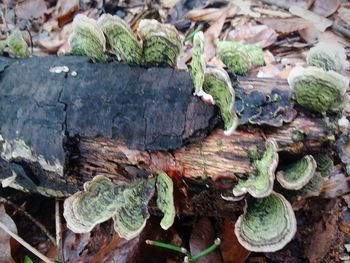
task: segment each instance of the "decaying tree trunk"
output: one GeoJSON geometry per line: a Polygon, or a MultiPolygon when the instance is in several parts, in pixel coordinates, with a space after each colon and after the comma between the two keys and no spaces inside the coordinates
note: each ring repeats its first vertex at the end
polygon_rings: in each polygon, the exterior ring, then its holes
{"type": "MultiPolygon", "coordinates": [[[[192,94],[193,87],[189,73],[168,68],[144,68],[122,64],[91,64],[86,58],[76,57],[46,57],[23,60],[1,60],[0,67],[5,69],[0,74],[0,99],[1,145],[0,178],[5,186],[10,186],[51,196],[67,196],[82,188],[83,183],[97,174],[103,174],[115,180],[130,180],[135,176],[146,176],[150,173],[163,170],[173,177],[188,178],[225,176],[232,177],[252,171],[248,156],[248,150],[254,145],[263,151],[265,138],[272,137],[276,139],[281,151],[291,155],[318,152],[328,140],[327,128],[321,118],[300,113],[291,123],[282,125],[281,119],[279,127],[242,125],[230,136],[224,136],[217,108],[206,105],[192,94]],[[54,73],[57,66],[68,66],[69,72],[54,73]],[[302,134],[302,139],[295,136],[302,134]]],[[[290,97],[289,85],[283,80],[241,78],[239,82],[240,89],[247,95],[256,94],[268,97],[273,89],[285,93],[290,97]]],[[[294,111],[292,103],[287,98],[284,105],[278,108],[275,115],[284,115],[291,120],[289,112],[294,111]]],[[[277,118],[262,116],[264,124],[268,118],[277,118]]],[[[187,207],[187,212],[194,209],[187,207]]]]}

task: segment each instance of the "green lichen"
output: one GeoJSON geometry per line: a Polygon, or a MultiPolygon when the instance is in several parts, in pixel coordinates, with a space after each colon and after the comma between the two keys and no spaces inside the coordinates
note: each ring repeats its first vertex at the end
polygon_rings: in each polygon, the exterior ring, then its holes
{"type": "Polygon", "coordinates": [[[113,217],[114,223],[114,228],[119,236],[129,240],[139,235],[145,226],[146,222],[150,215],[147,206],[149,201],[152,197],[154,192],[155,186],[155,178],[148,180],[143,180],[136,183],[131,188],[127,188],[124,192],[124,199],[125,201],[123,205],[118,207],[117,211],[113,217]]]}
{"type": "Polygon", "coordinates": [[[277,180],[284,188],[292,190],[298,190],[305,186],[311,179],[313,177],[316,170],[316,162],[311,155],[307,155],[298,161],[290,165],[283,171],[279,171],[277,174],[277,180]]]}
{"type": "Polygon", "coordinates": [[[343,72],[347,65],[345,49],[340,45],[336,43],[332,43],[326,42],[328,43],[320,43],[316,46],[310,49],[306,58],[308,65],[318,67],[328,71],[332,70],[338,72],[343,72]]]}
{"type": "Polygon", "coordinates": [[[69,38],[69,43],[71,50],[71,54],[76,55],[84,56],[88,56],[93,62],[107,62],[107,56],[105,53],[106,45],[106,41],[103,33],[97,25],[96,21],[82,14],[78,14],[74,19],[73,24],[73,31],[69,38]]]}
{"type": "Polygon", "coordinates": [[[199,31],[194,35],[193,40],[193,46],[192,59],[190,67],[190,70],[192,77],[195,89],[194,95],[202,94],[203,90],[204,76],[206,68],[206,64],[204,56],[204,35],[202,31],[199,31]]]}
{"type": "Polygon", "coordinates": [[[119,17],[108,14],[104,14],[98,19],[97,23],[98,25],[104,33],[109,44],[111,48],[111,52],[116,55],[119,60],[122,60],[128,63],[134,63],[138,64],[141,63],[142,55],[142,50],[135,36],[128,25],[119,17]]]}
{"type": "Polygon", "coordinates": [[[173,182],[171,178],[164,172],[160,172],[157,177],[156,188],[157,186],[157,207],[162,211],[164,215],[160,223],[161,227],[165,230],[166,230],[172,226],[175,218],[176,213],[174,204],[173,191],[173,182]]]}
{"type": "Polygon", "coordinates": [[[268,196],[272,191],[275,177],[274,173],[278,164],[277,142],[273,139],[268,139],[266,142],[266,149],[261,159],[254,161],[253,164],[256,172],[249,174],[247,179],[240,179],[236,186],[233,189],[233,194],[236,196],[240,196],[246,193],[250,193],[253,197],[260,198],[268,196]]]}
{"type": "Polygon", "coordinates": [[[265,64],[264,59],[263,52],[261,48],[255,45],[250,44],[243,42],[223,41],[219,41],[216,43],[217,47],[217,51],[220,58],[227,67],[232,71],[238,74],[246,74],[252,67],[257,66],[261,66],[265,64]]]}
{"type": "Polygon", "coordinates": [[[233,108],[235,95],[234,91],[232,87],[230,79],[227,73],[222,68],[211,67],[206,70],[204,79],[203,88],[204,92],[210,94],[213,99],[215,104],[219,107],[221,116],[224,122],[225,134],[230,135],[236,128],[238,123],[236,115],[233,108]]]}
{"type": "Polygon", "coordinates": [[[248,250],[256,252],[274,252],[283,248],[293,237],[296,231],[296,219],[292,208],[289,202],[280,194],[273,192],[269,196],[259,199],[249,199],[245,208],[244,214],[239,217],[235,225],[235,233],[240,243],[248,250]]]}
{"type": "Polygon", "coordinates": [[[17,28],[13,30],[7,39],[7,45],[9,49],[10,53],[13,57],[20,58],[26,58],[30,56],[30,52],[28,46],[26,42],[23,38],[21,31],[17,28]]]}
{"type": "Polygon", "coordinates": [[[320,113],[332,110],[337,110],[342,106],[344,99],[344,95],[349,84],[349,80],[343,76],[333,71],[325,71],[319,68],[313,67],[304,68],[300,67],[295,67],[289,75],[288,82],[294,91],[297,103],[304,107],[316,112],[320,112],[320,113]]]}
{"type": "Polygon", "coordinates": [[[165,63],[171,66],[176,66],[177,62],[177,58],[182,50],[182,41],[178,32],[172,25],[162,24],[155,20],[143,19],[145,20],[141,20],[137,31],[141,38],[143,43],[143,61],[146,63],[156,63],[160,64],[165,63]]]}

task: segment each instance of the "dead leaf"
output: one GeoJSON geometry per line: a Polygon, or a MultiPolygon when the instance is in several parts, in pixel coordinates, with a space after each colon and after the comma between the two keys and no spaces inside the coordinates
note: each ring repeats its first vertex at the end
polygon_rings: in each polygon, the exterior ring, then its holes
{"type": "Polygon", "coordinates": [[[271,18],[263,18],[258,21],[277,31],[278,32],[282,33],[287,34],[303,29],[310,25],[311,23],[301,18],[289,18],[285,19],[271,18]]]}
{"type": "Polygon", "coordinates": [[[310,25],[305,28],[298,31],[300,36],[305,42],[314,44],[315,43],[318,41],[320,34],[319,30],[318,30],[312,25],[310,25]]]}
{"type": "Polygon", "coordinates": [[[222,241],[220,248],[224,263],[242,263],[246,262],[247,259],[250,254],[250,251],[246,250],[243,246],[240,245],[234,232],[234,223],[227,219],[225,219],[223,223],[222,229],[220,237],[222,241]]]}
{"type": "Polygon", "coordinates": [[[260,13],[255,12],[251,10],[251,6],[252,4],[250,0],[231,0],[231,4],[232,3],[239,8],[238,14],[243,15],[249,16],[254,18],[258,18],[260,17],[260,13]]]}
{"type": "Polygon", "coordinates": [[[292,6],[294,7],[289,8],[289,12],[306,20],[312,22],[315,27],[320,31],[323,32],[329,27],[333,24],[333,21],[329,19],[323,17],[313,12],[306,9],[301,8],[296,6],[292,6]]]}
{"type": "Polygon", "coordinates": [[[60,27],[62,27],[66,24],[70,22],[72,22],[74,15],[79,9],[79,0],[59,0],[56,5],[58,11],[57,14],[57,20],[59,24],[60,27]]]}
{"type": "Polygon", "coordinates": [[[47,11],[47,7],[45,1],[43,0],[28,0],[20,2],[15,6],[15,11],[17,19],[22,20],[27,20],[41,17],[47,11]]]}
{"type": "Polygon", "coordinates": [[[293,6],[298,6],[304,8],[309,8],[309,2],[311,1],[301,0],[260,0],[263,2],[268,4],[273,5],[286,9],[288,9],[293,6]]]}
{"type": "MultiPolygon", "coordinates": [[[[209,219],[205,217],[203,217],[194,225],[192,233],[189,241],[191,254],[194,255],[202,251],[207,248],[214,243],[216,237],[213,226],[209,219]]],[[[222,262],[219,250],[217,249],[212,252],[206,256],[198,260],[197,262],[202,263],[209,263],[214,262],[218,263],[222,262]]]]}
{"type": "Polygon", "coordinates": [[[316,0],[313,4],[310,10],[315,13],[321,16],[326,17],[330,16],[331,15],[336,12],[339,7],[339,1],[337,0],[316,0]]]}
{"type": "Polygon", "coordinates": [[[228,8],[209,8],[193,10],[188,12],[185,16],[185,18],[194,21],[215,21],[221,17],[224,11],[225,13],[226,11],[227,17],[231,17],[238,13],[238,9],[234,6],[233,5],[228,8]]]}
{"type": "Polygon", "coordinates": [[[224,24],[227,16],[226,12],[223,12],[219,19],[212,24],[205,32],[204,34],[205,42],[205,46],[204,50],[205,56],[206,61],[208,61],[215,56],[216,52],[216,50],[215,41],[218,39],[224,24]]]}
{"type": "Polygon", "coordinates": [[[343,22],[349,27],[350,27],[350,8],[345,7],[341,7],[338,11],[338,16],[341,20],[343,22]]]}
{"type": "Polygon", "coordinates": [[[279,78],[280,73],[281,71],[280,66],[282,65],[276,65],[270,64],[259,68],[259,71],[257,75],[258,78],[279,78]]]}
{"type": "Polygon", "coordinates": [[[273,10],[260,8],[258,7],[253,8],[254,11],[264,15],[275,17],[282,18],[288,18],[293,16],[291,14],[286,12],[273,10]]]}
{"type": "MultiPolygon", "coordinates": [[[[0,230],[0,263],[10,263],[15,262],[12,257],[11,254],[11,250],[10,241],[11,237],[6,232],[1,229],[0,230]]],[[[0,221],[8,227],[10,231],[17,234],[17,228],[14,222],[11,218],[12,217],[8,216],[6,212],[3,204],[0,204],[0,221]]]]}
{"type": "Polygon", "coordinates": [[[228,40],[239,41],[243,40],[249,43],[258,45],[263,48],[267,47],[276,42],[278,34],[272,29],[265,25],[257,25],[255,26],[245,26],[237,28],[233,30],[228,33],[228,40]]]}

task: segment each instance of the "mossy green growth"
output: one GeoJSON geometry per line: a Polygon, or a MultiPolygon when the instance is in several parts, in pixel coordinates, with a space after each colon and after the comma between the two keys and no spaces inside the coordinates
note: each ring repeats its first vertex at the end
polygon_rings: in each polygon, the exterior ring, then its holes
{"type": "Polygon", "coordinates": [[[105,35],[108,43],[109,43],[112,53],[117,56],[118,60],[122,60],[128,63],[133,63],[137,64],[141,63],[142,55],[142,49],[136,37],[131,30],[128,24],[125,23],[122,19],[117,16],[113,16],[109,14],[104,14],[98,19],[97,23],[98,25],[105,35]]]}
{"type": "Polygon", "coordinates": [[[165,63],[171,66],[175,67],[177,63],[177,58],[182,50],[182,40],[179,34],[176,29],[172,26],[167,24],[162,24],[155,20],[144,19],[140,21],[137,31],[142,40],[143,44],[143,61],[146,63],[156,63],[160,64],[165,63]]]}
{"type": "Polygon", "coordinates": [[[162,211],[164,215],[160,223],[161,227],[165,230],[166,230],[172,226],[175,218],[176,213],[174,204],[173,191],[173,182],[171,178],[164,172],[160,172],[157,177],[156,187],[157,189],[157,207],[162,211]]]}
{"type": "Polygon", "coordinates": [[[292,196],[297,197],[303,197],[303,198],[319,196],[321,192],[323,186],[325,182],[325,178],[321,176],[322,175],[318,172],[316,172],[312,178],[310,180],[304,187],[297,191],[293,192],[292,196]]]}
{"type": "Polygon", "coordinates": [[[320,113],[338,109],[342,106],[344,99],[344,95],[349,84],[349,79],[333,71],[325,71],[319,68],[313,67],[304,68],[300,67],[296,67],[291,72],[288,78],[289,85],[293,88],[297,103],[304,107],[316,112],[320,112],[320,113]]]}
{"type": "Polygon", "coordinates": [[[23,38],[21,31],[17,28],[13,30],[7,39],[7,45],[9,49],[10,53],[13,57],[20,58],[26,58],[30,56],[30,52],[28,46],[26,42],[23,38]]]}
{"type": "Polygon", "coordinates": [[[292,190],[298,190],[305,186],[311,179],[313,177],[317,167],[315,159],[310,155],[306,155],[301,159],[294,163],[288,166],[284,171],[282,170],[277,173],[277,180],[284,188],[292,190]]]}
{"type": "Polygon", "coordinates": [[[84,184],[84,191],[78,192],[66,199],[64,203],[64,216],[67,223],[67,227],[76,233],[83,233],[91,231],[96,225],[109,219],[117,212],[117,208],[124,202],[123,192],[126,186],[118,186],[114,184],[107,178],[103,176],[95,176],[93,180],[84,184]]]}
{"type": "Polygon", "coordinates": [[[154,193],[155,187],[155,178],[147,180],[142,180],[138,182],[134,183],[133,187],[127,188],[124,192],[124,199],[125,201],[122,206],[118,207],[117,211],[113,217],[114,223],[114,228],[119,236],[129,240],[139,235],[145,226],[148,219],[150,215],[148,211],[148,202],[152,197],[154,193]]]}
{"type": "Polygon", "coordinates": [[[204,35],[202,31],[199,31],[194,35],[193,40],[193,46],[192,59],[190,67],[190,70],[192,77],[195,89],[194,95],[202,94],[203,90],[204,76],[206,68],[206,64],[204,56],[204,35]]]}
{"type": "Polygon", "coordinates": [[[219,107],[221,116],[224,122],[225,134],[229,135],[236,129],[238,122],[237,117],[233,108],[235,96],[235,94],[231,84],[231,80],[225,70],[215,67],[207,68],[205,73],[203,87],[204,92],[210,94],[213,99],[215,104],[219,107]]]}
{"type": "Polygon", "coordinates": [[[258,46],[251,44],[243,42],[225,41],[219,41],[216,43],[217,47],[217,51],[220,58],[227,67],[232,71],[238,74],[245,74],[254,66],[260,66],[264,65],[264,58],[262,49],[258,46]]]}
{"type": "Polygon", "coordinates": [[[346,60],[346,53],[344,47],[337,43],[328,43],[330,42],[325,43],[321,42],[316,46],[310,49],[308,53],[306,58],[308,65],[318,67],[328,71],[332,70],[338,72],[343,72],[348,64],[346,60]]]}
{"type": "Polygon", "coordinates": [[[7,41],[5,40],[0,40],[0,55],[3,55],[5,49],[7,45],[7,41]]]}
{"type": "Polygon", "coordinates": [[[316,164],[317,162],[317,167],[316,171],[320,173],[322,177],[324,177],[326,178],[330,176],[334,166],[333,160],[326,154],[319,154],[315,156],[316,164]]]}
{"type": "Polygon", "coordinates": [[[73,23],[73,31],[69,38],[69,43],[71,50],[71,54],[76,55],[84,56],[88,56],[93,62],[107,62],[107,56],[105,53],[106,46],[106,42],[105,37],[101,29],[97,26],[97,22],[93,19],[81,14],[75,16],[73,23]]]}
{"type": "Polygon", "coordinates": [[[246,193],[250,193],[253,197],[260,198],[268,196],[272,192],[275,176],[275,171],[279,160],[277,151],[278,147],[276,141],[273,139],[267,139],[266,144],[266,149],[260,160],[253,161],[253,165],[255,169],[254,173],[249,174],[247,179],[240,179],[236,185],[233,189],[233,194],[236,196],[240,196],[246,193]]]}
{"type": "Polygon", "coordinates": [[[256,252],[274,252],[283,248],[294,236],[296,232],[296,218],[290,203],[280,194],[273,192],[269,196],[259,199],[254,199],[252,198],[248,199],[245,209],[244,214],[239,217],[235,225],[235,233],[241,245],[245,247],[248,250],[256,252]]]}

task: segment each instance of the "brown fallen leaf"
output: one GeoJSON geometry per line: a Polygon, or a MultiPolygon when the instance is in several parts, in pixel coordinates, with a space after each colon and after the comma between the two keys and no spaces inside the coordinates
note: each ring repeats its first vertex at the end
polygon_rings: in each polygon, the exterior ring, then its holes
{"type": "Polygon", "coordinates": [[[315,27],[320,31],[323,32],[329,27],[333,24],[333,21],[329,19],[323,17],[313,12],[306,9],[301,8],[296,6],[291,6],[293,7],[289,8],[289,12],[306,20],[312,22],[315,27]]]}
{"type": "Polygon", "coordinates": [[[313,0],[309,1],[305,0],[260,0],[263,2],[268,4],[273,5],[286,9],[288,9],[293,6],[298,6],[304,8],[309,8],[310,4],[311,1],[311,4],[313,0]]]}
{"type": "Polygon", "coordinates": [[[58,0],[57,5],[56,3],[57,11],[56,17],[60,27],[62,27],[66,24],[72,21],[75,13],[78,12],[79,8],[79,0],[58,0]]]}
{"type": "Polygon", "coordinates": [[[223,259],[223,262],[228,263],[242,263],[246,262],[247,259],[250,254],[250,251],[246,250],[243,246],[240,245],[234,232],[234,223],[228,219],[224,219],[223,223],[220,237],[222,242],[220,248],[223,259]]]}
{"type": "Polygon", "coordinates": [[[276,42],[278,36],[276,32],[272,29],[265,25],[257,25],[255,26],[245,26],[237,28],[236,29],[229,32],[228,35],[227,40],[239,41],[243,40],[249,43],[258,45],[263,48],[267,47],[271,45],[276,42]]]}
{"type": "MultiPolygon", "coordinates": [[[[207,217],[202,217],[194,226],[191,235],[189,243],[190,243],[190,249],[192,256],[202,251],[207,248],[214,243],[214,241],[216,238],[215,232],[212,224],[207,217]]],[[[203,263],[209,263],[213,262],[218,263],[222,262],[221,256],[219,250],[217,249],[199,260],[196,262],[203,263]]]]}
{"type": "MultiPolygon", "coordinates": [[[[10,263],[15,262],[12,257],[11,254],[11,250],[10,241],[11,237],[6,232],[1,229],[0,230],[0,262],[3,263],[10,263]]],[[[0,221],[8,227],[13,233],[17,233],[17,228],[14,222],[11,218],[12,217],[8,216],[6,212],[3,204],[0,204],[0,221]]]]}
{"type": "Polygon", "coordinates": [[[338,9],[338,16],[341,21],[346,24],[346,26],[350,27],[350,8],[348,7],[346,7],[342,6],[342,7],[338,9]]]}
{"type": "Polygon", "coordinates": [[[223,12],[227,12],[227,17],[231,17],[238,13],[238,8],[232,5],[230,8],[209,8],[192,10],[188,12],[185,16],[185,18],[194,21],[215,21],[220,18],[223,12]]]}
{"type": "Polygon", "coordinates": [[[252,1],[250,0],[231,0],[231,4],[232,3],[239,8],[238,14],[248,16],[255,18],[259,18],[261,16],[260,13],[254,12],[252,9],[251,11],[252,1]]]}
{"type": "Polygon", "coordinates": [[[313,44],[317,42],[319,38],[320,34],[319,30],[318,30],[312,25],[310,25],[305,28],[298,31],[301,38],[306,42],[311,44],[311,43],[313,44]]]}
{"type": "Polygon", "coordinates": [[[310,10],[311,11],[321,16],[326,17],[330,16],[331,15],[336,12],[340,5],[338,0],[315,0],[310,10]]]}
{"type": "Polygon", "coordinates": [[[20,20],[27,20],[41,17],[47,11],[47,7],[45,1],[43,0],[25,0],[27,1],[22,1],[18,3],[15,7],[15,11],[17,19],[20,20]]]}
{"type": "Polygon", "coordinates": [[[287,19],[279,18],[267,18],[259,19],[259,23],[260,22],[277,31],[278,32],[282,33],[287,34],[303,29],[307,27],[311,24],[310,22],[305,20],[306,19],[299,18],[293,17],[295,18],[285,18],[287,19]]]}
{"type": "Polygon", "coordinates": [[[270,64],[263,67],[260,67],[257,76],[259,78],[279,78],[281,71],[281,65],[278,65],[270,64]]]}

